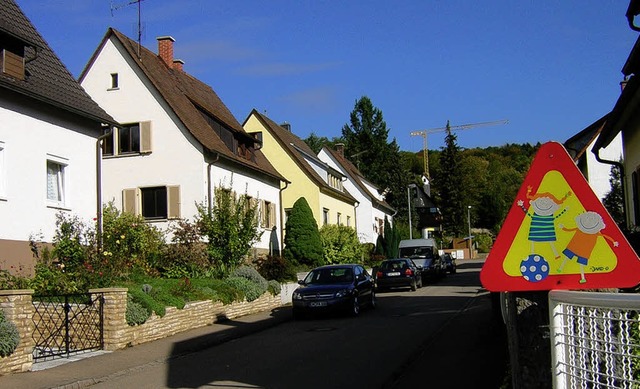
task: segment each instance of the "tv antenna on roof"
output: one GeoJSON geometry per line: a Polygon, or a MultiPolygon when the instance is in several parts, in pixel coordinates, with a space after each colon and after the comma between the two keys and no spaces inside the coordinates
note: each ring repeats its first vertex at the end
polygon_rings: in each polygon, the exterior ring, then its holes
{"type": "Polygon", "coordinates": [[[138,16],[137,35],[138,49],[137,53],[140,60],[141,58],[141,39],[142,35],[141,12],[141,2],[145,0],[132,0],[126,3],[115,4],[111,0],[110,8],[112,17],[114,16],[113,11],[117,10],[130,5],[137,4],[138,6],[138,16]]]}

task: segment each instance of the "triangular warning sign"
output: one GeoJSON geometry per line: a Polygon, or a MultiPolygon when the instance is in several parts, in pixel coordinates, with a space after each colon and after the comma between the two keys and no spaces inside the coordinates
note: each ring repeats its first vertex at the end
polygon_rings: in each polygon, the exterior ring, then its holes
{"type": "Polygon", "coordinates": [[[542,145],[537,153],[480,274],[482,285],[490,291],[523,291],[569,289],[626,288],[640,284],[640,260],[618,227],[595,194],[563,146],[556,142],[549,142],[542,145]]]}

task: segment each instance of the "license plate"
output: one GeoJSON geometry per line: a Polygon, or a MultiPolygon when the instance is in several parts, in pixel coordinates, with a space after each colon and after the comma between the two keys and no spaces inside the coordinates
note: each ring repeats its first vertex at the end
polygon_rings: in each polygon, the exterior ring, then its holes
{"type": "Polygon", "coordinates": [[[389,276],[398,276],[402,273],[398,272],[390,272],[386,274],[389,276]]]}
{"type": "Polygon", "coordinates": [[[311,307],[323,307],[327,306],[327,303],[325,302],[312,302],[308,305],[311,307]]]}

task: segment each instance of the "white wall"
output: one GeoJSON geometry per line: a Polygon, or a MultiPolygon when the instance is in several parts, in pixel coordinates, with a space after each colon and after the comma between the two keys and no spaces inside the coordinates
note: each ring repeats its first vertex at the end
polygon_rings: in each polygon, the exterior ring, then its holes
{"type": "Polygon", "coordinates": [[[0,174],[4,189],[0,197],[0,239],[28,241],[30,235],[41,232],[45,241],[51,241],[55,230],[55,215],[63,209],[91,224],[96,214],[96,162],[95,152],[98,130],[94,129],[93,134],[87,127],[88,123],[72,122],[50,112],[46,113],[36,107],[44,104],[19,107],[15,100],[0,94],[0,141],[4,150],[3,161],[0,174]],[[48,158],[56,159],[68,165],[65,171],[65,180],[67,199],[64,206],[55,206],[47,200],[47,177],[46,162],[48,158]]]}
{"type": "Polygon", "coordinates": [[[333,168],[343,173],[348,179],[343,182],[344,189],[352,195],[359,203],[355,209],[356,215],[356,231],[361,243],[376,243],[378,235],[374,230],[374,215],[384,220],[384,214],[374,209],[370,198],[362,192],[359,186],[355,185],[351,176],[325,151],[322,149],[318,155],[318,158],[333,168]],[[378,212],[382,216],[377,216],[378,212]]]}
{"type": "MultiPolygon", "coordinates": [[[[145,121],[152,121],[152,150],[151,154],[108,158],[103,159],[103,198],[105,202],[113,200],[118,208],[122,210],[122,189],[148,186],[180,185],[181,217],[193,220],[197,212],[196,203],[206,204],[208,200],[208,165],[203,156],[203,147],[182,125],[173,112],[127,56],[115,39],[106,43],[82,81],[82,86],[114,119],[123,124],[145,121]],[[118,73],[119,90],[109,90],[112,73],[118,73]]],[[[265,178],[261,180],[256,172],[243,172],[238,168],[216,162],[211,166],[211,186],[216,187],[222,183],[226,186],[232,184],[232,189],[239,194],[246,193],[253,197],[263,199],[276,204],[278,235],[281,230],[280,215],[279,182],[265,178]]],[[[269,234],[265,232],[255,247],[269,249],[269,234]]],[[[152,222],[161,229],[168,229],[169,221],[152,222]]]]}
{"type": "MultiPolygon", "coordinates": [[[[591,150],[595,141],[589,145],[586,152],[587,156],[588,181],[591,187],[598,198],[602,200],[611,189],[609,181],[611,169],[611,165],[598,162],[591,150]]],[[[601,159],[619,162],[623,152],[622,139],[622,135],[620,132],[606,148],[600,150],[600,155],[601,159]]]]}

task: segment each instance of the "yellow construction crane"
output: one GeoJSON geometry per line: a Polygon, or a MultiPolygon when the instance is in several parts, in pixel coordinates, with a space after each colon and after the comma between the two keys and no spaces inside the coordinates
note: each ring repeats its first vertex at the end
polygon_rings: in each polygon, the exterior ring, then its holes
{"type": "Polygon", "coordinates": [[[503,119],[503,120],[484,122],[466,124],[454,126],[450,126],[448,121],[447,126],[443,127],[414,131],[409,134],[412,136],[423,136],[423,151],[424,173],[428,180],[430,178],[429,174],[428,157],[427,138],[428,134],[448,131],[453,131],[466,130],[477,127],[500,125],[508,124],[508,119],[503,119]]]}

